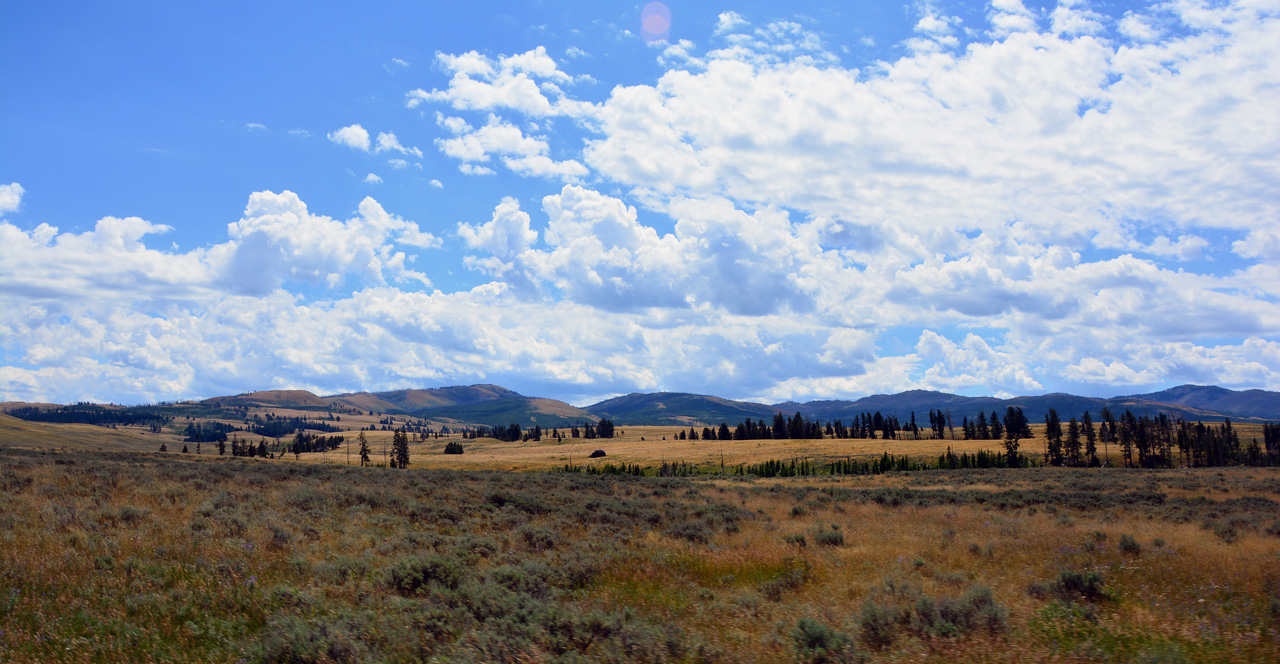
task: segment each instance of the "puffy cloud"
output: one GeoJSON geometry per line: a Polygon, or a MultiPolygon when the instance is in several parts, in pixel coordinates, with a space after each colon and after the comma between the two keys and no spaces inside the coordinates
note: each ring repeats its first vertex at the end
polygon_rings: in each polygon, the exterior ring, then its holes
{"type": "Polygon", "coordinates": [[[521,210],[516,199],[507,197],[497,206],[490,221],[476,226],[461,222],[457,228],[458,234],[470,248],[483,250],[502,258],[511,258],[523,252],[537,240],[538,234],[530,228],[530,216],[521,210]]]}
{"type": "Polygon", "coordinates": [[[1042,388],[1023,358],[1015,353],[995,349],[984,339],[975,334],[967,334],[962,343],[956,343],[926,328],[922,333],[917,343],[916,352],[923,364],[928,365],[921,383],[936,389],[954,391],[969,387],[978,386],[1020,394],[1036,391],[1042,388]]]}
{"type": "Polygon", "coordinates": [[[368,173],[363,180],[366,183],[375,184],[379,184],[383,182],[381,177],[373,173],[368,173]]]}
{"type": "Polygon", "coordinates": [[[437,53],[437,62],[441,68],[453,74],[447,89],[428,92],[422,89],[416,89],[406,94],[406,107],[415,108],[423,102],[444,102],[459,110],[487,110],[512,109],[531,116],[540,117],[559,115],[579,116],[590,113],[591,105],[565,98],[557,86],[548,87],[557,98],[554,102],[545,95],[539,80],[563,84],[573,83],[573,77],[560,70],[554,60],[548,56],[544,47],[540,47],[521,54],[491,58],[473,51],[459,55],[437,53]]]}
{"type": "MultiPolygon", "coordinates": [[[[585,166],[575,160],[555,161],[548,156],[549,146],[545,140],[526,136],[519,128],[491,115],[487,124],[481,127],[451,138],[437,139],[436,144],[442,153],[465,162],[464,166],[476,167],[472,162],[488,162],[491,155],[498,155],[505,166],[518,174],[561,179],[571,181],[585,176],[588,172],[585,166]]],[[[492,174],[492,170],[485,168],[483,174],[492,174]]]]}
{"type": "Polygon", "coordinates": [[[359,216],[345,222],[311,214],[296,194],[287,191],[280,194],[258,192],[252,195],[241,220],[228,225],[228,234],[234,242],[226,278],[239,292],[264,293],[276,289],[285,278],[336,287],[350,275],[377,282],[383,282],[385,267],[394,273],[402,271],[403,258],[397,258],[392,242],[407,237],[413,246],[433,246],[434,239],[422,233],[416,224],[386,212],[373,198],[367,197],[359,204],[359,216]]]}
{"type": "Polygon", "coordinates": [[[377,137],[374,152],[379,153],[393,151],[406,155],[410,155],[421,158],[422,154],[421,150],[415,147],[406,147],[400,144],[397,138],[393,133],[385,132],[380,132],[377,137]]]}
{"type": "Polygon", "coordinates": [[[20,208],[22,196],[25,192],[24,188],[17,182],[0,185],[0,214],[3,214],[16,211],[20,208]]]}
{"type": "MultiPolygon", "coordinates": [[[[1021,232],[1059,240],[1160,223],[1167,234],[1192,225],[1253,230],[1280,218],[1280,204],[1272,195],[1280,146],[1280,119],[1265,110],[1280,104],[1280,70],[1259,63],[1280,59],[1280,21],[1246,5],[1206,11],[1218,19],[1214,26],[1153,44],[1117,45],[1085,33],[1037,31],[1031,23],[999,40],[972,43],[960,53],[919,53],[882,66],[871,73],[791,59],[778,62],[761,57],[773,53],[767,45],[725,48],[700,71],[669,71],[654,85],[617,87],[594,115],[598,130],[584,151],[584,165],[640,196],[676,197],[721,195],[747,206],[771,204],[865,225],[907,227],[920,237],[944,239],[939,227],[996,231],[1017,222],[1021,232]]],[[[996,3],[1000,14],[1031,19],[1019,1],[996,3]]]]}
{"type": "Polygon", "coordinates": [[[162,303],[209,300],[227,294],[267,294],[289,280],[336,287],[350,277],[381,284],[387,279],[421,281],[423,276],[405,267],[406,256],[396,245],[424,248],[441,246],[441,239],[420,230],[417,224],[388,213],[371,197],[361,201],[358,216],[345,222],[311,214],[295,193],[258,192],[252,195],[241,219],[228,225],[229,241],[184,253],[151,249],[144,240],[173,229],[135,217],[125,218],[105,217],[96,223],[93,231],[66,234],[44,223],[29,232],[0,221],[0,288],[13,306],[25,302],[53,303],[59,307],[79,301],[162,303]]]}
{"type": "Polygon", "coordinates": [[[353,124],[327,134],[327,138],[331,141],[337,144],[342,145],[358,150],[368,152],[371,146],[370,137],[368,131],[358,124],[353,124]]]}
{"type": "Polygon", "coordinates": [[[748,25],[748,23],[739,13],[732,11],[727,11],[719,14],[716,28],[714,32],[718,35],[734,32],[748,25]]]}

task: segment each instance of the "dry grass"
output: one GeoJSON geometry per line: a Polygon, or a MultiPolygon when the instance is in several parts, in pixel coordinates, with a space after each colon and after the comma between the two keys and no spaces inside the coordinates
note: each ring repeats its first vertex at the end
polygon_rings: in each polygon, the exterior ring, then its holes
{"type": "Polygon", "coordinates": [[[0,449],[0,660],[13,662],[148,661],[521,661],[824,661],[812,651],[798,651],[794,631],[807,618],[849,638],[846,647],[825,661],[1091,662],[1166,661],[1274,662],[1280,660],[1280,537],[1269,533],[1280,496],[1280,472],[1274,469],[933,471],[860,478],[737,480],[591,477],[557,473],[483,473],[371,469],[189,455],[44,453],[0,449]],[[916,607],[921,596],[942,602],[984,585],[1007,614],[1002,629],[941,637],[906,619],[883,649],[867,639],[864,605],[916,607]],[[1100,573],[1108,598],[1090,602],[1028,592],[1071,571],[1100,573]],[[455,566],[457,587],[430,580],[414,591],[397,590],[389,574],[424,557],[455,566]],[[1125,535],[1140,545],[1138,554],[1123,551],[1125,535]]]}

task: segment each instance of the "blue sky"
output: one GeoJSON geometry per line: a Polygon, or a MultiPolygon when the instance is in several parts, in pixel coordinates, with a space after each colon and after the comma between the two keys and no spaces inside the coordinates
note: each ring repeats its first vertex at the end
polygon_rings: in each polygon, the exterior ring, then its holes
{"type": "Polygon", "coordinates": [[[843,398],[923,387],[970,394],[1136,393],[1188,382],[1280,389],[1280,44],[1280,2],[1044,3],[998,0],[990,3],[811,3],[785,14],[777,3],[666,3],[669,30],[655,37],[642,30],[643,3],[383,3],[356,9],[337,3],[10,5],[0,21],[0,399],[137,402],[292,387],[327,393],[488,382],[580,403],[632,391],[689,391],[765,400],[843,398]]]}

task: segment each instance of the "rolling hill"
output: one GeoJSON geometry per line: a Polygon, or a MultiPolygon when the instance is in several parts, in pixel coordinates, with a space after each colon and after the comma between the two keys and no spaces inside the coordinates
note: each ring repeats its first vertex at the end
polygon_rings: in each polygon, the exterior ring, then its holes
{"type": "Polygon", "coordinates": [[[1129,409],[1137,415],[1156,415],[1162,413],[1188,420],[1220,420],[1226,417],[1241,419],[1280,420],[1280,393],[1261,390],[1234,391],[1216,387],[1182,386],[1157,393],[1104,399],[1060,393],[1004,399],[993,397],[969,397],[934,391],[913,390],[895,394],[878,394],[854,400],[825,400],[768,404],[728,400],[717,397],[680,393],[631,394],[587,406],[586,410],[602,417],[610,417],[620,424],[714,425],[721,422],[736,423],[748,418],[770,421],[775,413],[792,414],[798,411],[809,418],[824,421],[842,420],[847,423],[863,413],[893,414],[905,422],[914,412],[918,422],[926,423],[929,410],[949,411],[958,426],[963,417],[976,417],[978,412],[1003,414],[1009,406],[1022,408],[1029,420],[1041,421],[1052,407],[1065,419],[1089,411],[1096,420],[1105,406],[1117,415],[1129,409]]]}
{"type": "Polygon", "coordinates": [[[1280,393],[1257,389],[1235,391],[1215,386],[1184,385],[1159,392],[1120,398],[1179,405],[1201,410],[1221,413],[1237,417],[1245,417],[1280,420],[1280,393]]]}
{"type": "MultiPolygon", "coordinates": [[[[715,396],[673,392],[633,393],[580,408],[558,400],[526,396],[493,384],[476,385],[318,396],[306,390],[267,390],[158,407],[189,409],[205,406],[229,407],[239,406],[368,413],[411,416],[449,424],[477,424],[489,426],[516,423],[525,426],[562,427],[607,418],[620,425],[714,426],[722,422],[735,424],[748,418],[770,422],[777,412],[789,416],[797,411],[809,418],[825,422],[839,419],[848,423],[861,414],[879,412],[908,422],[913,412],[921,426],[927,424],[929,410],[949,412],[957,426],[964,417],[976,417],[978,412],[1003,414],[1009,406],[1020,407],[1031,421],[1041,421],[1051,407],[1064,419],[1090,412],[1096,420],[1104,407],[1118,415],[1129,409],[1138,415],[1166,414],[1188,420],[1214,421],[1226,418],[1261,421],[1280,421],[1280,392],[1257,390],[1235,391],[1219,387],[1185,385],[1154,393],[1106,398],[1085,397],[1062,393],[1008,398],[972,397],[927,390],[913,390],[895,394],[878,394],[854,400],[825,400],[768,404],[731,400],[715,396]]],[[[0,403],[0,412],[32,405],[0,403]]]]}
{"type": "Polygon", "coordinates": [[[496,385],[483,384],[477,385],[422,389],[410,389],[382,392],[360,392],[321,397],[304,390],[257,391],[229,397],[216,397],[204,400],[205,404],[227,406],[275,407],[314,410],[353,410],[399,415],[406,415],[449,424],[480,424],[488,426],[516,423],[526,427],[536,424],[546,427],[556,427],[596,421],[600,418],[584,410],[558,400],[528,397],[496,385]]]}
{"type": "Polygon", "coordinates": [[[684,393],[662,392],[645,394],[635,393],[603,401],[586,407],[586,411],[603,418],[610,418],[620,425],[657,425],[706,426],[725,421],[739,422],[747,418],[771,420],[777,409],[763,404],[728,400],[718,397],[684,393]]]}

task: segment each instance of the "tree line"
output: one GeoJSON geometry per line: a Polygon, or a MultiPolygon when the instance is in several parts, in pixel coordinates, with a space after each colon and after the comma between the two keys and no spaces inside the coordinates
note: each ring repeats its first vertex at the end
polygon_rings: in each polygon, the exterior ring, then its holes
{"type": "MultiPolygon", "coordinates": [[[[481,427],[470,429],[465,429],[462,433],[464,439],[491,438],[505,442],[520,442],[539,441],[546,435],[557,441],[567,438],[557,427],[547,432],[537,425],[530,429],[523,429],[518,423],[511,423],[507,426],[481,427]]],[[[613,438],[615,434],[615,423],[610,419],[603,419],[596,423],[587,422],[580,427],[574,424],[570,429],[567,437],[575,439],[580,438],[590,439],[603,438],[613,438]]]]}

